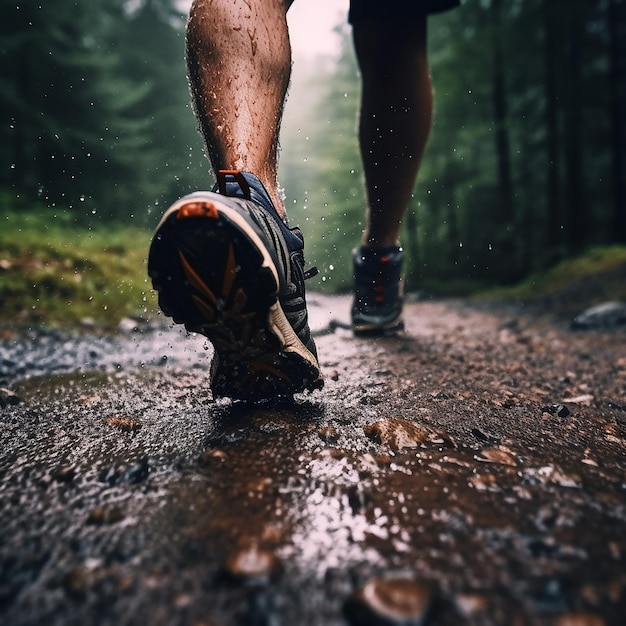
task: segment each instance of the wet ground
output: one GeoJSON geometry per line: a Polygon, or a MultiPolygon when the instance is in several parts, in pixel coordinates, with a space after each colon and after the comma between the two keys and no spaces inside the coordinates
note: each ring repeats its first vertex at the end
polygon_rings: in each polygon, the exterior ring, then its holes
{"type": "Polygon", "coordinates": [[[626,337],[623,329],[574,332],[564,323],[511,308],[473,307],[457,302],[420,302],[407,306],[407,334],[398,338],[357,339],[341,327],[329,332],[328,320],[347,317],[348,299],[311,295],[311,308],[326,384],[325,390],[278,406],[252,406],[212,400],[209,389],[210,348],[201,337],[188,336],[166,324],[135,330],[130,322],[118,338],[48,331],[3,330],[0,351],[0,564],[0,623],[5,624],[145,624],[218,625],[491,624],[577,626],[622,625],[626,615],[626,337]]]}

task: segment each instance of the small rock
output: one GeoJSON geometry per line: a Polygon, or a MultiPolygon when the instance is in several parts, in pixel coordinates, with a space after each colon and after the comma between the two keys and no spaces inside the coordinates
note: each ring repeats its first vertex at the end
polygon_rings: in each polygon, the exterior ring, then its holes
{"type": "Polygon", "coordinates": [[[443,445],[450,448],[457,449],[458,445],[456,441],[450,434],[445,431],[441,430],[437,430],[430,433],[428,438],[431,443],[438,445],[443,445]]]}
{"type": "Polygon", "coordinates": [[[124,481],[131,484],[137,484],[144,481],[148,477],[150,469],[148,459],[144,458],[138,462],[130,466],[124,471],[123,476],[124,481]]]}
{"type": "Polygon", "coordinates": [[[500,444],[500,438],[492,434],[485,432],[478,428],[472,428],[471,431],[474,436],[479,439],[487,443],[496,444],[500,444]]]}
{"type": "Polygon", "coordinates": [[[537,468],[529,468],[524,471],[524,477],[532,484],[552,484],[563,487],[572,488],[581,488],[580,480],[576,477],[567,475],[557,465],[548,465],[537,468]]]}
{"type": "Polygon", "coordinates": [[[227,559],[225,565],[225,571],[231,577],[238,580],[246,582],[253,582],[268,581],[272,579],[279,573],[282,568],[282,564],[276,555],[271,551],[259,549],[258,547],[254,546],[237,551],[227,559]]]}
{"type": "Polygon", "coordinates": [[[99,480],[113,486],[121,483],[134,484],[138,484],[148,478],[150,471],[149,461],[146,456],[139,461],[131,465],[127,465],[111,466],[102,470],[99,475],[99,480]]]}
{"type": "Polygon", "coordinates": [[[76,473],[75,466],[71,465],[72,466],[64,466],[55,470],[52,474],[53,479],[59,482],[68,483],[72,482],[75,477],[76,473]]]}
{"type": "Polygon", "coordinates": [[[17,405],[22,402],[21,398],[16,394],[10,390],[5,388],[0,388],[0,408],[3,408],[7,406],[13,406],[17,405]]]}
{"type": "Polygon", "coordinates": [[[559,417],[567,417],[572,414],[568,407],[561,404],[557,405],[553,405],[545,406],[541,409],[542,413],[547,413],[551,415],[556,415],[559,417]]]}
{"type": "Polygon", "coordinates": [[[588,457],[584,457],[581,462],[584,464],[594,467],[599,467],[598,463],[593,459],[588,457]]]}
{"type": "Polygon", "coordinates": [[[355,626],[418,626],[423,624],[432,602],[432,591],[429,585],[416,581],[404,579],[374,579],[367,582],[347,603],[345,609],[346,615],[351,624],[355,626]]]}
{"type": "Polygon", "coordinates": [[[491,474],[482,475],[480,474],[475,474],[469,478],[469,484],[478,491],[485,491],[496,492],[501,491],[497,484],[495,476],[491,474]]]}
{"type": "Polygon", "coordinates": [[[125,518],[123,511],[118,507],[107,507],[98,506],[91,510],[87,521],[90,524],[98,525],[113,524],[118,522],[125,518]]]}
{"type": "Polygon", "coordinates": [[[602,617],[586,612],[574,612],[561,615],[554,622],[554,626],[605,626],[606,622],[602,617]]]}
{"type": "Polygon", "coordinates": [[[614,301],[609,301],[587,309],[574,318],[572,322],[572,328],[576,330],[586,330],[604,328],[615,328],[619,326],[626,325],[626,303],[614,301]]]}
{"type": "Polygon", "coordinates": [[[376,442],[390,447],[393,451],[397,452],[404,449],[418,447],[429,439],[430,431],[424,427],[406,420],[397,418],[387,417],[371,425],[364,427],[364,431],[367,437],[376,442]]]}
{"type": "Polygon", "coordinates": [[[106,423],[110,425],[118,428],[124,432],[130,432],[138,430],[142,427],[142,423],[137,420],[133,418],[127,417],[111,417],[106,419],[106,423]]]}
{"type": "Polygon", "coordinates": [[[139,324],[137,320],[130,318],[126,317],[121,319],[118,325],[118,330],[123,333],[128,333],[135,332],[139,330],[139,324]]]}
{"type": "Polygon", "coordinates": [[[337,443],[339,436],[338,432],[334,426],[325,426],[318,429],[318,435],[324,442],[329,443],[337,443]]]}
{"type": "Polygon", "coordinates": [[[594,400],[594,396],[590,394],[583,394],[581,395],[565,399],[562,401],[574,404],[578,404],[586,406],[591,406],[594,400]]]}
{"type": "Polygon", "coordinates": [[[461,615],[467,618],[475,615],[486,610],[488,606],[488,601],[486,596],[478,593],[469,593],[465,594],[460,594],[455,597],[455,604],[461,615]]]}
{"type": "Polygon", "coordinates": [[[199,460],[202,465],[213,465],[219,463],[223,463],[228,457],[226,452],[219,448],[209,448],[200,456],[199,460]]]}
{"type": "Polygon", "coordinates": [[[474,457],[476,460],[482,462],[500,464],[515,467],[518,465],[517,461],[513,454],[506,450],[499,448],[491,448],[489,449],[482,450],[480,454],[474,457]]]}

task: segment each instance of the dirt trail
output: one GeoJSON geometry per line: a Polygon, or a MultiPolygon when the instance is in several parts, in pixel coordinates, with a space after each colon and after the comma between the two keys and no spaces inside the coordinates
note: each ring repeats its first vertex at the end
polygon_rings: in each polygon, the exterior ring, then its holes
{"type": "Polygon", "coordinates": [[[356,339],[346,330],[326,331],[329,318],[346,318],[348,299],[312,295],[310,307],[326,382],[325,390],[278,406],[250,406],[212,401],[208,389],[210,351],[201,339],[163,328],[97,342],[73,335],[38,336],[4,333],[2,383],[22,400],[17,405],[5,392],[0,401],[0,596],[1,624],[168,624],[210,625],[475,624],[618,625],[626,611],[626,355],[624,331],[573,332],[564,324],[494,306],[480,310],[455,302],[410,304],[407,308],[407,334],[394,339],[356,339]],[[41,344],[52,357],[42,366],[41,344]]]}

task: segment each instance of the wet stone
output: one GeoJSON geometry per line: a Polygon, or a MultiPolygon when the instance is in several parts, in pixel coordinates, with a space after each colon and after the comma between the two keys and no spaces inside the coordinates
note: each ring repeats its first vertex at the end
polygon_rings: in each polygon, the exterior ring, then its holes
{"type": "Polygon", "coordinates": [[[108,507],[96,506],[90,513],[87,521],[91,524],[98,525],[114,524],[125,518],[123,511],[118,507],[108,507]]]}
{"type": "Polygon", "coordinates": [[[76,473],[76,468],[70,465],[61,467],[54,471],[52,475],[53,479],[57,481],[57,482],[68,483],[72,482],[74,480],[76,473]]]}
{"type": "Polygon", "coordinates": [[[577,396],[566,398],[563,401],[568,403],[581,405],[586,406],[591,406],[596,398],[591,394],[582,394],[577,396]]]}
{"type": "Polygon", "coordinates": [[[574,612],[561,615],[554,622],[554,626],[605,626],[606,622],[602,617],[586,612],[574,612]]]}
{"type": "Polygon", "coordinates": [[[231,578],[238,581],[252,583],[267,582],[275,578],[280,572],[282,568],[282,564],[278,558],[273,552],[253,546],[239,550],[233,554],[226,560],[224,568],[227,575],[231,578]]]}
{"type": "Polygon", "coordinates": [[[571,412],[567,406],[561,405],[548,405],[541,408],[542,413],[546,413],[551,415],[555,415],[559,417],[567,417],[571,415],[571,412]]]}
{"type": "Polygon", "coordinates": [[[352,626],[418,626],[423,624],[431,604],[432,598],[432,591],[430,586],[422,582],[405,579],[375,579],[368,582],[350,598],[345,607],[346,616],[352,626]]]}
{"type": "Polygon", "coordinates": [[[130,465],[111,466],[102,470],[99,475],[99,480],[113,486],[122,483],[133,484],[137,484],[142,482],[148,478],[150,471],[148,458],[145,457],[139,461],[130,465]]]}
{"type": "Polygon", "coordinates": [[[587,330],[603,328],[616,328],[620,326],[626,325],[626,303],[615,301],[610,301],[589,308],[577,315],[572,322],[572,328],[575,330],[587,330]]]}
{"type": "Polygon", "coordinates": [[[211,466],[216,464],[220,464],[226,461],[228,455],[222,449],[216,448],[210,448],[202,453],[199,459],[200,464],[207,466],[211,466]]]}
{"type": "Polygon", "coordinates": [[[486,595],[475,593],[458,594],[454,600],[456,608],[463,617],[471,617],[483,612],[488,608],[488,600],[486,595]]]}
{"type": "Polygon", "coordinates": [[[516,467],[518,463],[514,455],[507,450],[500,448],[490,448],[482,450],[480,454],[475,456],[476,460],[481,462],[498,464],[516,467]]]}
{"type": "Polygon", "coordinates": [[[0,388],[0,408],[4,408],[8,406],[16,406],[22,402],[21,398],[16,394],[10,390],[5,388],[0,388]]]}
{"type": "Polygon", "coordinates": [[[326,443],[337,443],[339,438],[339,434],[337,430],[334,426],[324,426],[319,429],[318,432],[319,437],[326,443]]]}
{"type": "Polygon", "coordinates": [[[475,427],[471,429],[472,434],[478,439],[486,443],[496,444],[500,444],[500,438],[492,434],[475,427]]]}
{"type": "Polygon", "coordinates": [[[378,421],[371,425],[364,427],[364,431],[367,437],[376,442],[389,447],[396,452],[404,449],[417,448],[429,439],[430,431],[424,427],[403,419],[397,418],[387,417],[378,421]]]}
{"type": "Polygon", "coordinates": [[[117,428],[124,432],[130,432],[135,431],[141,428],[142,426],[141,422],[135,419],[128,417],[111,417],[106,419],[106,423],[109,425],[117,428]]]}
{"type": "Polygon", "coordinates": [[[524,477],[529,484],[542,485],[551,484],[568,488],[581,488],[581,482],[578,476],[566,474],[562,469],[555,465],[548,465],[538,468],[527,468],[524,472],[524,477]]]}

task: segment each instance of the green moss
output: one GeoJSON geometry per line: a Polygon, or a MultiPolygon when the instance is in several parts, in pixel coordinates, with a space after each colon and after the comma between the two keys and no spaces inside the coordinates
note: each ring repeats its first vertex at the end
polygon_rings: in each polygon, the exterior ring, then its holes
{"type": "MultiPolygon", "coordinates": [[[[506,298],[527,298],[555,294],[569,289],[572,284],[586,278],[593,278],[593,276],[613,272],[626,264],[626,246],[615,246],[592,248],[580,256],[562,261],[552,268],[541,273],[533,274],[517,285],[510,287],[501,287],[486,291],[482,295],[506,298]]],[[[615,300],[626,299],[626,283],[620,291],[618,285],[614,296],[615,300]]]]}
{"type": "Polygon", "coordinates": [[[107,328],[115,328],[123,317],[148,313],[156,309],[156,300],[146,273],[147,254],[151,233],[144,229],[97,223],[90,227],[74,223],[71,214],[47,209],[36,208],[17,212],[0,212],[0,324],[43,322],[47,324],[74,324],[88,321],[107,328]]]}

